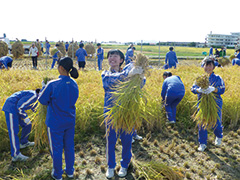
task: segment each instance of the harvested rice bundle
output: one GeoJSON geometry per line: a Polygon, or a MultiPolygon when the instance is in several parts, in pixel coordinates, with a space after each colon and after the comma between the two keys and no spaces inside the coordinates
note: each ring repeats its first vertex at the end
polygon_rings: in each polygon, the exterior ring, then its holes
{"type": "Polygon", "coordinates": [[[61,53],[62,53],[63,57],[65,57],[66,53],[66,51],[64,43],[59,41],[57,44],[59,44],[58,48],[61,53]]]}
{"type": "MultiPolygon", "coordinates": [[[[48,142],[47,129],[45,122],[47,111],[47,106],[39,103],[38,106],[36,114],[37,117],[35,121],[33,121],[33,126],[34,136],[35,146],[40,149],[44,148],[48,146],[48,142]]],[[[48,84],[46,83],[54,78],[52,78],[48,77],[44,77],[43,81],[44,81],[45,84],[48,84]]]]}
{"type": "Polygon", "coordinates": [[[95,48],[93,44],[88,43],[88,44],[85,45],[85,49],[88,55],[92,54],[92,56],[95,52],[96,54],[96,52],[95,48]]]}
{"type": "MultiPolygon", "coordinates": [[[[117,90],[113,92],[114,105],[105,115],[106,119],[104,120],[109,124],[109,128],[112,126],[115,131],[122,129],[128,133],[133,133],[133,128],[138,129],[142,126],[142,121],[145,117],[145,113],[146,113],[145,109],[146,99],[147,93],[142,89],[142,85],[143,81],[142,75],[138,74],[137,73],[123,82],[119,82],[115,89],[117,90]]],[[[142,67],[145,74],[147,70],[148,58],[142,54],[138,54],[136,60],[135,67],[138,66],[142,67]]]]}
{"type": "Polygon", "coordinates": [[[2,41],[0,41],[0,57],[5,56],[8,54],[8,46],[6,42],[2,41]]]}
{"type": "Polygon", "coordinates": [[[230,61],[233,61],[231,60],[237,57],[235,55],[231,55],[229,58],[230,61]]]}
{"type": "Polygon", "coordinates": [[[231,63],[229,59],[225,57],[220,57],[218,60],[219,63],[223,66],[225,66],[231,63]]]}
{"type": "Polygon", "coordinates": [[[77,50],[79,47],[77,42],[76,41],[73,45],[72,42],[69,46],[68,51],[68,57],[74,58],[77,50]]]}
{"type": "MultiPolygon", "coordinates": [[[[198,108],[194,114],[193,117],[195,122],[196,120],[197,122],[197,123],[200,127],[207,128],[211,128],[215,126],[218,118],[218,110],[219,108],[216,102],[216,97],[214,93],[212,93],[206,94],[202,93],[200,98],[197,104],[198,104],[198,108]]],[[[203,90],[208,88],[209,86],[209,77],[206,73],[205,75],[199,76],[196,80],[195,84],[202,88],[203,90]]]]}
{"type": "Polygon", "coordinates": [[[39,42],[35,42],[36,46],[38,50],[39,56],[43,55],[42,54],[41,47],[41,43],[39,42]]]}
{"type": "Polygon", "coordinates": [[[54,47],[55,48],[51,49],[51,55],[53,56],[58,50],[58,48],[54,47]]]}
{"type": "Polygon", "coordinates": [[[12,46],[12,53],[14,57],[14,58],[18,58],[22,56],[24,54],[24,50],[22,42],[18,40],[18,41],[15,42],[12,46]]]}
{"type": "Polygon", "coordinates": [[[152,161],[148,163],[145,163],[135,160],[133,161],[132,161],[134,166],[136,169],[137,174],[136,174],[138,179],[157,180],[162,180],[166,179],[171,180],[179,180],[184,179],[184,175],[181,172],[181,171],[176,168],[168,166],[167,165],[157,161],[152,161]]]}

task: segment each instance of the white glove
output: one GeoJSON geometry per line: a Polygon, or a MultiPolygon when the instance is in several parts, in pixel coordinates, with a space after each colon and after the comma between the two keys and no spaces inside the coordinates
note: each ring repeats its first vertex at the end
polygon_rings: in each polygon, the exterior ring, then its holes
{"type": "Polygon", "coordinates": [[[130,70],[130,71],[128,76],[131,77],[137,74],[141,74],[139,75],[143,74],[143,70],[142,67],[138,66],[134,67],[130,70]]]}
{"type": "Polygon", "coordinates": [[[29,120],[31,119],[27,118],[23,120],[25,121],[24,122],[27,124],[31,121],[29,120]]]}
{"type": "Polygon", "coordinates": [[[200,88],[196,89],[196,91],[200,93],[203,93],[207,90],[200,88]]]}
{"type": "Polygon", "coordinates": [[[42,88],[46,86],[47,85],[43,82],[45,81],[42,81],[42,88]]]}
{"type": "Polygon", "coordinates": [[[214,91],[215,91],[215,87],[211,86],[210,86],[205,90],[204,94],[209,94],[214,91]]]}

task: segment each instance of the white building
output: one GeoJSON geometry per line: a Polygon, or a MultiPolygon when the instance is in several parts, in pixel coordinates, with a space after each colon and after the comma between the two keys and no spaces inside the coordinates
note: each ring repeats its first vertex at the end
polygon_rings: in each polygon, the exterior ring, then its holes
{"type": "Polygon", "coordinates": [[[230,35],[222,34],[212,34],[212,32],[209,32],[211,33],[207,35],[207,45],[208,47],[213,46],[220,46],[231,47],[235,47],[236,45],[239,46],[240,44],[240,32],[232,33],[230,35]]]}

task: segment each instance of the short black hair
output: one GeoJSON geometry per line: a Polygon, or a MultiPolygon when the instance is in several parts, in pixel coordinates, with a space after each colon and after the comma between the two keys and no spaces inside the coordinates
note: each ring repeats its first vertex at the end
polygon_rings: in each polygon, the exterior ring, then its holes
{"type": "Polygon", "coordinates": [[[39,94],[41,89],[38,88],[34,91],[38,94],[39,94]]]}
{"type": "Polygon", "coordinates": [[[107,57],[108,59],[109,55],[116,54],[120,56],[120,59],[123,59],[123,61],[121,64],[120,62],[120,67],[122,65],[124,61],[125,59],[124,54],[122,53],[123,52],[118,49],[113,49],[109,51],[108,52],[107,57]]]}
{"type": "Polygon", "coordinates": [[[97,43],[97,46],[101,46],[101,43],[97,43]]]}
{"type": "Polygon", "coordinates": [[[213,64],[214,68],[215,66],[214,60],[210,59],[207,59],[205,63],[206,66],[212,64],[213,64]]]}
{"type": "Polygon", "coordinates": [[[83,48],[84,46],[83,42],[82,44],[81,42],[79,45],[80,48],[83,48]]]}
{"type": "Polygon", "coordinates": [[[175,48],[172,47],[170,47],[169,50],[171,51],[175,48]]]}
{"type": "Polygon", "coordinates": [[[12,66],[12,61],[8,63],[7,62],[7,66],[11,68],[12,66]]]}
{"type": "Polygon", "coordinates": [[[163,74],[163,76],[169,77],[172,76],[172,73],[168,71],[165,71],[163,74]]]}
{"type": "Polygon", "coordinates": [[[135,46],[134,48],[133,46],[132,49],[136,50],[135,46]]]}

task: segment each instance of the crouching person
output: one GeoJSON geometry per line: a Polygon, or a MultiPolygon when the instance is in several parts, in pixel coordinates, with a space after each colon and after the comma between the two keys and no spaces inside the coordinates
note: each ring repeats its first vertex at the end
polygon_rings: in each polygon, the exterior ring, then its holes
{"type": "Polygon", "coordinates": [[[34,142],[29,142],[28,140],[32,125],[30,119],[29,120],[27,113],[24,111],[31,109],[34,113],[37,104],[36,101],[37,101],[40,90],[41,89],[36,89],[35,91],[31,90],[26,90],[17,92],[8,97],[4,104],[3,108],[2,109],[5,113],[6,120],[10,141],[11,151],[12,161],[25,161],[29,158],[28,157],[21,154],[20,149],[25,148],[29,146],[34,146],[34,142]],[[22,128],[22,132],[20,140],[19,139],[18,135],[19,131],[19,124],[22,128]]]}
{"type": "Polygon", "coordinates": [[[38,101],[42,104],[48,106],[47,109],[46,123],[47,129],[50,148],[50,152],[53,160],[52,178],[57,180],[61,180],[63,172],[62,165],[62,154],[64,148],[66,166],[65,171],[69,178],[73,178],[75,157],[74,152],[74,142],[76,110],[75,105],[79,95],[78,85],[69,75],[74,78],[78,78],[78,73],[77,68],[73,67],[73,63],[72,59],[68,57],[65,57],[59,60],[58,69],[60,75],[58,79],[50,81],[45,85],[43,81],[43,89],[41,90],[38,101]]]}

